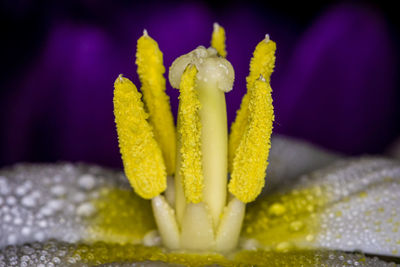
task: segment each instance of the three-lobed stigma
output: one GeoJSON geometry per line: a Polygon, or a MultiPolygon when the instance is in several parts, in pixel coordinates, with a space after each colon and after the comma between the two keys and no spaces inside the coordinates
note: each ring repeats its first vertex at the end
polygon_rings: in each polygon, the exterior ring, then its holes
{"type": "Polygon", "coordinates": [[[237,245],[245,209],[245,203],[252,201],[259,195],[263,187],[274,118],[270,82],[270,76],[274,68],[276,44],[267,37],[257,45],[250,63],[250,73],[247,79],[247,90],[228,139],[225,96],[233,87],[234,71],[231,64],[226,60],[225,29],[215,23],[210,48],[200,46],[191,52],[176,59],[169,70],[169,79],[172,86],[180,90],[177,128],[174,124],[168,97],[165,93],[165,81],[162,54],[156,41],[150,37],[146,30],[138,41],[136,59],[143,97],[129,80],[120,76],[116,79],[114,94],[114,111],[120,149],[126,175],[135,191],[142,197],[151,200],[155,219],[163,244],[170,249],[184,249],[202,251],[230,251],[237,245]],[[232,176],[228,186],[228,170],[232,176]],[[228,190],[232,197],[227,197],[228,190]]]}

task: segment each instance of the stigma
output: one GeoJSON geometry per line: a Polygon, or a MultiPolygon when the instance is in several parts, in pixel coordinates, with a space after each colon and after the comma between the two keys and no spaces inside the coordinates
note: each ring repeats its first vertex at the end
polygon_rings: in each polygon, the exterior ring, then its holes
{"type": "Polygon", "coordinates": [[[216,48],[210,47],[207,50],[204,46],[200,46],[187,54],[180,56],[175,60],[170,68],[169,75],[169,80],[173,88],[179,89],[179,85],[184,71],[188,65],[194,65],[198,72],[196,77],[197,83],[204,83],[211,84],[216,88],[227,93],[232,90],[234,81],[234,70],[230,62],[224,58],[218,55],[216,48]]]}

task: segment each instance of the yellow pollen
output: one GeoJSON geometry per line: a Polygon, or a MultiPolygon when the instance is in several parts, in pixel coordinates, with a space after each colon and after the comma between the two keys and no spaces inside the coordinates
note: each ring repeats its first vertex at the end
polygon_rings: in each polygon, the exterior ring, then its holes
{"type": "Polygon", "coordinates": [[[114,84],[114,113],[118,136],[120,150],[122,157],[125,173],[133,188],[137,194],[146,199],[152,198],[158,195],[166,189],[166,174],[165,167],[160,148],[155,140],[151,126],[147,122],[148,115],[145,111],[141,99],[141,95],[137,90],[136,86],[129,80],[120,75],[116,80],[114,84]]]}
{"type": "Polygon", "coordinates": [[[155,139],[158,143],[161,149],[168,175],[172,175],[175,170],[175,155],[176,147],[175,128],[168,95],[165,93],[166,83],[164,76],[165,70],[163,63],[163,55],[156,41],[149,36],[146,30],[142,37],[138,39],[137,46],[136,61],[138,74],[142,85],[141,90],[143,94],[143,98],[149,114],[149,121],[153,129],[155,139]]]}
{"type": "Polygon", "coordinates": [[[274,118],[270,84],[263,79],[255,80],[254,88],[249,91],[249,117],[248,124],[238,147],[235,156],[233,163],[231,178],[229,185],[229,191],[236,197],[243,202],[247,203],[252,201],[260,194],[261,190],[264,185],[265,173],[268,163],[268,158],[270,147],[270,138],[272,131],[272,125],[274,118]]]}
{"type": "Polygon", "coordinates": [[[211,46],[216,49],[219,55],[223,57],[226,57],[227,55],[225,41],[226,41],[225,32],[224,28],[217,23],[214,23],[214,29],[212,35],[211,46]]]}
{"type": "Polygon", "coordinates": [[[228,167],[230,174],[232,171],[232,166],[236,151],[240,143],[247,126],[249,114],[249,103],[250,101],[249,92],[254,85],[254,82],[262,75],[268,84],[270,81],[270,77],[273,71],[275,63],[275,57],[276,45],[267,34],[266,38],[257,45],[250,63],[250,71],[249,75],[246,79],[247,83],[247,94],[243,97],[240,108],[237,112],[236,118],[234,122],[231,126],[231,131],[229,136],[228,151],[228,167]]]}
{"type": "Polygon", "coordinates": [[[183,187],[185,196],[188,202],[197,203],[202,202],[203,186],[204,188],[202,169],[201,136],[201,124],[199,112],[201,106],[197,91],[195,89],[197,70],[195,66],[189,65],[184,72],[181,78],[180,89],[180,94],[179,98],[180,102],[179,107],[179,116],[178,129],[182,146],[180,151],[182,159],[180,172],[183,179],[183,187]]]}

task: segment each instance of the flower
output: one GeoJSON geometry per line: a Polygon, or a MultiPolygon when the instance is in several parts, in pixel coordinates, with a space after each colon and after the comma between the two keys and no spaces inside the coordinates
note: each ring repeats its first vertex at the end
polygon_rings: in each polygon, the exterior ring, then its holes
{"type": "MultiPolygon", "coordinates": [[[[200,248],[185,246],[183,253],[166,244],[172,251],[159,247],[160,239],[154,229],[156,222],[164,242],[172,232],[163,232],[162,227],[170,223],[170,214],[162,213],[168,211],[157,195],[165,188],[161,180],[148,180],[147,176],[137,178],[135,172],[141,171],[159,179],[168,172],[160,165],[154,169],[149,169],[148,156],[143,167],[135,161],[130,162],[137,152],[123,149],[137,146],[137,143],[125,143],[125,137],[135,135],[149,145],[142,151],[150,155],[155,163],[159,164],[162,152],[154,143],[148,133],[154,130],[145,123],[147,118],[140,101],[140,97],[131,83],[119,76],[116,82],[115,102],[117,127],[127,176],[137,193],[146,198],[152,198],[155,223],[151,215],[149,203],[139,198],[130,191],[123,174],[92,166],[64,164],[56,165],[22,165],[0,171],[1,201],[5,202],[0,226],[5,235],[1,235],[1,245],[40,241],[55,237],[58,241],[7,247],[0,252],[0,263],[9,264],[62,263],[71,264],[80,263],[95,264],[144,260],[196,265],[216,264],[230,266],[237,264],[246,265],[277,266],[299,264],[310,265],[343,263],[373,265],[386,263],[375,258],[371,259],[360,254],[344,253],[356,251],[397,257],[400,244],[398,230],[400,221],[398,203],[400,196],[400,166],[397,161],[380,158],[365,158],[341,161],[281,185],[282,173],[293,173],[328,162],[339,157],[286,139],[274,139],[274,143],[280,144],[279,150],[271,154],[271,162],[286,162],[289,155],[302,157],[302,161],[296,161],[300,166],[284,164],[285,171],[272,169],[269,179],[274,187],[254,205],[249,207],[244,223],[239,250],[213,253],[197,254],[189,250],[200,248]],[[137,126],[130,133],[120,114],[127,117],[126,122],[137,126]],[[124,109],[125,104],[135,110],[134,117],[124,109]]],[[[179,70],[182,62],[188,61],[197,67],[187,67],[182,76],[180,90],[189,97],[187,102],[182,96],[180,126],[182,154],[189,153],[189,159],[196,155],[189,149],[185,152],[184,127],[194,127],[199,118],[187,116],[196,109],[196,98],[206,107],[208,99],[202,103],[200,91],[198,97],[193,92],[193,81],[197,71],[201,76],[201,66],[190,55],[181,58],[173,67],[179,70]]],[[[249,124],[260,121],[253,118],[257,105],[253,102],[259,86],[265,93],[270,76],[262,75],[263,79],[253,79],[254,88],[249,90],[249,124]]],[[[239,199],[247,202],[259,194],[260,186],[255,189],[243,182],[241,187],[232,186],[229,191],[239,199]]],[[[183,190],[191,203],[197,203],[196,186],[189,184],[183,190]]],[[[235,178],[235,161],[243,153],[249,157],[255,156],[240,148],[241,141],[231,166],[232,182],[235,178]]],[[[270,132],[251,135],[252,127],[248,127],[241,140],[251,136],[269,136],[270,132]]],[[[205,51],[205,59],[216,57],[213,50],[205,51]]],[[[199,213],[199,209],[195,208],[191,215],[204,222],[199,213]]],[[[189,226],[204,227],[198,222],[189,218],[189,226]]],[[[181,174],[185,180],[185,170],[194,171],[189,167],[182,168],[181,174]]],[[[207,127],[207,121],[201,120],[202,126],[207,127]]],[[[223,213],[230,212],[230,203],[223,213]]],[[[261,146],[259,153],[265,153],[265,148],[261,146]]],[[[262,40],[261,45],[272,44],[262,40]]],[[[252,63],[257,62],[257,52],[252,63]]],[[[195,56],[203,51],[195,50],[195,56]]],[[[251,165],[248,170],[254,175],[251,165]]]]}

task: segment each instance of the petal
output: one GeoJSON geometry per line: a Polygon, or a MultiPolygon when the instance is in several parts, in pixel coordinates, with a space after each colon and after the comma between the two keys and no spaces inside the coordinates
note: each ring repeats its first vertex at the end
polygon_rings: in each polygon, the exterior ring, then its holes
{"type": "Polygon", "coordinates": [[[344,160],[293,181],[290,186],[270,194],[249,208],[244,226],[244,236],[257,240],[262,246],[279,250],[285,250],[293,247],[304,248],[322,248],[346,251],[362,251],[366,253],[396,256],[400,256],[400,206],[400,162],[382,158],[361,158],[359,159],[344,160]]]}
{"type": "Polygon", "coordinates": [[[0,250],[0,266],[40,266],[40,264],[48,266],[91,266],[101,264],[107,264],[104,266],[130,266],[134,267],[139,266],[267,266],[271,267],[294,266],[395,266],[395,263],[388,263],[377,258],[370,258],[360,254],[353,254],[341,252],[319,251],[302,251],[282,253],[263,251],[239,251],[233,259],[217,254],[168,253],[157,247],[146,247],[135,245],[121,245],[98,243],[90,245],[82,244],[72,244],[54,241],[48,241],[43,243],[35,243],[18,246],[9,246],[0,250]]]}
{"type": "Polygon", "coordinates": [[[87,240],[96,241],[111,241],[140,243],[144,235],[155,227],[149,202],[140,198],[133,193],[125,176],[121,173],[93,166],[65,164],[45,165],[36,165],[22,164],[0,171],[0,247],[16,244],[54,239],[67,242],[75,242],[87,240]],[[125,227],[129,224],[133,227],[125,227]]]}
{"type": "Polygon", "coordinates": [[[317,169],[324,167],[340,158],[340,155],[323,149],[303,141],[281,135],[273,135],[271,142],[271,149],[269,159],[270,163],[266,175],[266,185],[263,190],[266,192],[270,192],[279,188],[284,188],[291,185],[292,181],[302,175],[317,169]]]}
{"type": "MultiPolygon", "coordinates": [[[[298,250],[302,248],[322,248],[346,250],[360,250],[377,254],[395,255],[386,251],[388,247],[393,248],[392,244],[386,245],[380,241],[387,242],[388,226],[399,221],[398,215],[392,214],[390,210],[399,210],[393,203],[399,202],[399,187],[395,177],[400,171],[398,163],[383,159],[363,159],[349,162],[343,161],[333,166],[303,177],[298,181],[293,180],[293,186],[285,191],[278,191],[251,207],[244,231],[244,236],[254,238],[266,248],[274,248],[266,251],[242,251],[234,256],[234,262],[218,254],[195,256],[191,254],[181,254],[167,253],[158,247],[145,247],[139,244],[147,231],[155,228],[148,203],[136,197],[129,189],[129,185],[121,173],[107,170],[99,167],[67,164],[49,165],[20,165],[0,171],[0,192],[2,204],[0,220],[1,240],[0,260],[5,262],[49,260],[96,264],[101,263],[151,260],[186,264],[193,262],[207,264],[216,263],[226,267],[235,263],[264,265],[263,263],[279,266],[284,263],[303,262],[304,264],[319,263],[363,262],[370,265],[383,263],[376,259],[368,259],[361,255],[316,250],[306,251],[298,250]],[[284,231],[285,242],[275,243],[272,232],[281,230],[267,221],[260,221],[273,205],[279,194],[281,198],[288,197],[294,207],[301,207],[306,200],[306,212],[294,214],[297,221],[304,222],[307,230],[312,230],[305,235],[300,223],[293,224],[289,212],[283,220],[270,219],[279,223],[284,231]],[[375,219],[381,219],[381,232],[371,231],[366,235],[356,226],[375,225],[375,219]],[[337,243],[328,238],[335,230],[343,232],[343,239],[337,243]],[[374,221],[366,220],[368,216],[363,212],[371,209],[374,221]],[[106,241],[86,246],[80,242],[106,241]],[[386,206],[381,211],[381,201],[376,199],[378,194],[386,206]],[[297,246],[296,250],[282,253],[291,246],[297,246]],[[52,238],[58,242],[39,243],[52,238]],[[310,228],[315,221],[319,223],[315,228],[310,228]],[[321,201],[312,200],[316,196],[320,196],[321,201]],[[382,193],[388,193],[387,197],[382,197],[382,193]],[[350,239],[354,244],[345,243],[350,239]],[[22,245],[25,241],[33,244],[22,245]],[[253,232],[249,233],[249,228],[253,228],[253,232]],[[17,246],[5,246],[16,243],[17,246]],[[347,229],[357,231],[350,233],[347,229]],[[308,239],[311,232],[314,236],[308,239]],[[117,242],[126,244],[116,244],[111,242],[117,242]],[[356,179],[359,175],[363,179],[356,179]]],[[[241,246],[245,249],[252,249],[250,240],[244,240],[241,246]]],[[[276,204],[273,216],[284,218],[286,215],[280,216],[276,204]]],[[[396,238],[396,234],[391,232],[391,238],[396,238]]]]}

